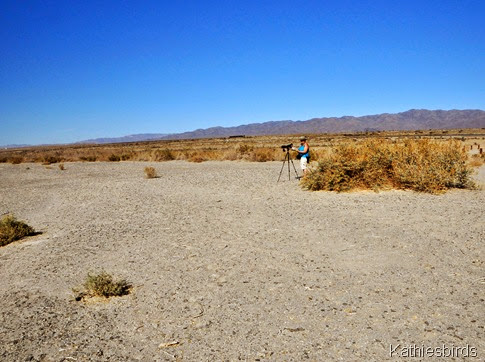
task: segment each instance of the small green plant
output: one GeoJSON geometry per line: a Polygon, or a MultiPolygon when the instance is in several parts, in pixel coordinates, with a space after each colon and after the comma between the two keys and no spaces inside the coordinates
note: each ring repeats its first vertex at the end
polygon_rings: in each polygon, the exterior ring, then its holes
{"type": "Polygon", "coordinates": [[[156,178],[157,176],[157,174],[155,168],[150,166],[146,166],[144,170],[146,178],[152,179],[150,178],[156,178]]]}
{"type": "Polygon", "coordinates": [[[84,284],[83,283],[84,290],[80,291],[76,289],[72,289],[76,294],[76,300],[80,300],[91,297],[103,297],[107,298],[117,296],[122,296],[130,294],[131,284],[124,279],[115,281],[112,276],[104,271],[93,274],[89,273],[84,284]]]}
{"type": "Polygon", "coordinates": [[[3,246],[27,236],[35,234],[35,230],[31,227],[23,222],[18,220],[12,215],[8,214],[9,215],[4,215],[0,221],[0,246],[3,246]]]}

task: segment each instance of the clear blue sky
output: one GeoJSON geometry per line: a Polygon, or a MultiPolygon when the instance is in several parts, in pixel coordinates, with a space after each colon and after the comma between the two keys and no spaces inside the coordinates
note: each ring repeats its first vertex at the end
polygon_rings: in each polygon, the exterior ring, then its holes
{"type": "Polygon", "coordinates": [[[72,142],[89,138],[144,133],[171,133],[215,126],[227,126],[284,119],[301,120],[317,117],[401,112],[411,108],[450,109],[485,109],[485,1],[449,0],[289,1],[37,1],[0,0],[0,19],[1,48],[0,59],[0,144],[23,143],[31,144],[72,142]]]}

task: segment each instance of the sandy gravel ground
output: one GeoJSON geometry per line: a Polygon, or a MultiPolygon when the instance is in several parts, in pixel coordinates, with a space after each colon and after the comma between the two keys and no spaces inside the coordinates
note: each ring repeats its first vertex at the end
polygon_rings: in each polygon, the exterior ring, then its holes
{"type": "Polygon", "coordinates": [[[453,191],[439,196],[400,191],[344,193],[304,192],[295,180],[276,183],[281,163],[209,162],[198,164],[176,161],[161,163],[67,163],[65,171],[36,164],[0,165],[0,213],[11,212],[44,233],[0,248],[0,361],[124,361],[303,360],[388,360],[390,345],[440,347],[469,345],[477,350],[478,360],[485,360],[485,228],[484,219],[485,191],[453,191]],[[103,269],[134,284],[133,294],[103,303],[74,302],[71,288],[81,285],[88,272],[103,269]],[[161,178],[144,179],[143,168],[149,164],[156,168],[161,178]]]}

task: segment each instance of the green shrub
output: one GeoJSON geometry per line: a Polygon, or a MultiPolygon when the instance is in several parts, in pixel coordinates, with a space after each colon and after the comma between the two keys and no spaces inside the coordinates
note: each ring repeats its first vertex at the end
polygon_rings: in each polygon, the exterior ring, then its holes
{"type": "Polygon", "coordinates": [[[12,215],[4,215],[0,221],[0,246],[3,246],[27,236],[35,234],[35,230],[23,222],[18,220],[12,215]]]}
{"type": "Polygon", "coordinates": [[[107,298],[115,296],[121,296],[129,294],[131,286],[127,281],[123,279],[118,281],[114,281],[112,276],[106,272],[102,271],[102,272],[95,274],[88,273],[87,279],[83,285],[85,290],[78,294],[79,295],[75,298],[79,300],[85,297],[91,297],[98,296],[107,298]]]}

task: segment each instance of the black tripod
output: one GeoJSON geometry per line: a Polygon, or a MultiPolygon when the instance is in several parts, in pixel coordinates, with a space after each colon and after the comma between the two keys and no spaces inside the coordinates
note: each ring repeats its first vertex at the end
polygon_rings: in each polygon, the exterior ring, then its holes
{"type": "Polygon", "coordinates": [[[295,170],[296,178],[298,179],[300,178],[298,174],[295,166],[292,159],[291,159],[289,150],[290,150],[291,147],[286,147],[288,148],[282,147],[284,152],[286,149],[286,154],[284,159],[283,162],[277,182],[279,182],[284,168],[286,162],[288,162],[288,177],[289,181],[291,179],[290,172],[290,161],[293,166],[294,172],[295,170]]]}

